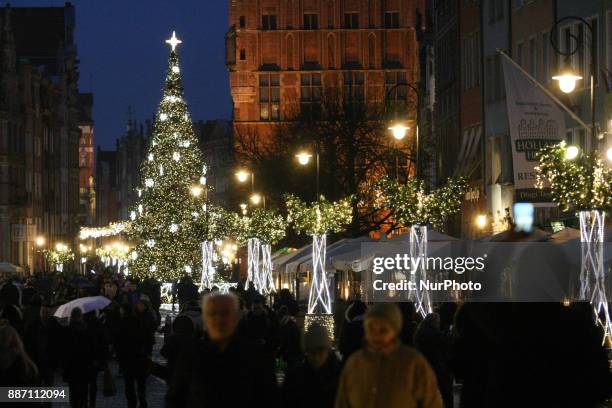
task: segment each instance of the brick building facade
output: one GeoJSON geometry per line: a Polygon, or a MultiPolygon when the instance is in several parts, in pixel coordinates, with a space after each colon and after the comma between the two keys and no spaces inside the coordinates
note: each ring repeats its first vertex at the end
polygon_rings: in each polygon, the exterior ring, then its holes
{"type": "Polygon", "coordinates": [[[78,59],[73,38],[75,23],[74,7],[68,2],[64,7],[13,8],[8,5],[0,10],[0,132],[0,261],[6,261],[33,269],[40,268],[39,256],[35,255],[36,237],[43,237],[47,246],[52,246],[61,241],[74,247],[78,226],[79,200],[79,164],[78,157],[80,137],[78,103],[78,59]]]}
{"type": "Polygon", "coordinates": [[[316,112],[326,88],[352,88],[354,97],[367,103],[383,102],[386,92],[398,83],[415,84],[419,79],[418,64],[417,24],[419,11],[424,9],[424,0],[229,0],[229,30],[226,37],[226,63],[230,72],[230,84],[233,103],[233,124],[237,138],[246,133],[255,134],[262,141],[271,136],[278,123],[292,120],[302,111],[316,112]]]}

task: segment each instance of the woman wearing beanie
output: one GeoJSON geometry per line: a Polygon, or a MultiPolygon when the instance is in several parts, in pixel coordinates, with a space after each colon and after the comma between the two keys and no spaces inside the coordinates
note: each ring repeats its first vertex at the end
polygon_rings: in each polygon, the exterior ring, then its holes
{"type": "Polygon", "coordinates": [[[414,349],[401,344],[398,338],[402,328],[402,315],[397,305],[392,303],[379,303],[369,308],[365,316],[365,328],[366,346],[352,355],[347,362],[342,372],[335,404],[336,408],[376,408],[380,407],[391,408],[397,407],[410,408],[443,408],[443,403],[438,388],[434,372],[423,356],[414,349]]]}

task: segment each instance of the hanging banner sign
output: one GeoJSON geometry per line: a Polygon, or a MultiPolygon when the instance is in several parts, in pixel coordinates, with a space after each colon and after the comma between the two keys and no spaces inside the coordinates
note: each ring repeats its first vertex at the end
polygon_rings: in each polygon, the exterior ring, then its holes
{"type": "Polygon", "coordinates": [[[551,99],[531,82],[528,77],[503,56],[501,56],[505,81],[506,97],[513,161],[515,197],[515,202],[532,202],[541,207],[553,206],[549,188],[539,189],[535,187],[536,176],[534,168],[538,163],[536,155],[539,150],[548,145],[559,143],[565,136],[565,120],[564,115],[551,99]]]}

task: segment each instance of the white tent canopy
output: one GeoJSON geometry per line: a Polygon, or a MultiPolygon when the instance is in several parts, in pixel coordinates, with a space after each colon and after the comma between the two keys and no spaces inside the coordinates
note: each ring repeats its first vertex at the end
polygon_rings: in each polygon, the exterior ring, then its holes
{"type": "MultiPolygon", "coordinates": [[[[334,258],[340,256],[341,254],[361,251],[362,245],[363,244],[376,242],[377,241],[367,236],[363,236],[355,239],[342,239],[328,246],[326,250],[326,260],[325,258],[326,271],[331,272],[336,269],[333,262],[334,258]]],[[[312,259],[312,252],[310,251],[304,253],[302,257],[297,258],[286,264],[285,272],[290,273],[299,271],[304,272],[312,270],[313,266],[312,259]]]]}
{"type": "Polygon", "coordinates": [[[0,273],[22,273],[24,269],[16,265],[12,264],[8,262],[0,262],[0,273]]]}
{"type": "MultiPolygon", "coordinates": [[[[370,239],[361,241],[358,246],[350,246],[344,251],[337,250],[337,252],[331,254],[330,260],[335,270],[361,272],[370,268],[373,258],[378,257],[393,257],[400,254],[409,252],[410,233],[394,236],[389,239],[383,237],[379,240],[370,239]]],[[[433,244],[429,246],[430,250],[430,254],[446,252],[450,246],[445,244],[458,240],[457,239],[435,230],[428,230],[428,242],[433,244]]]]}

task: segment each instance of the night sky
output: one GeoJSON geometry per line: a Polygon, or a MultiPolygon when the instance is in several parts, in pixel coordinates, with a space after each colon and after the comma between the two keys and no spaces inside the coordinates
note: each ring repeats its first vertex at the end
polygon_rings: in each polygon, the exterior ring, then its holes
{"type": "MultiPolygon", "coordinates": [[[[178,48],[184,82],[186,98],[194,121],[221,118],[229,119],[231,115],[231,103],[227,73],[224,63],[224,36],[227,30],[227,0],[72,0],[76,13],[76,28],[75,39],[80,60],[80,92],[94,92],[95,142],[105,148],[112,148],[117,138],[126,130],[128,104],[134,107],[136,119],[141,121],[152,116],[155,112],[161,95],[170,47],[164,42],[174,29],[183,43],[178,48]]],[[[51,0],[12,0],[13,7],[25,6],[62,6],[65,1],[51,0]]],[[[7,2],[0,0],[3,6],[7,2]]]]}

